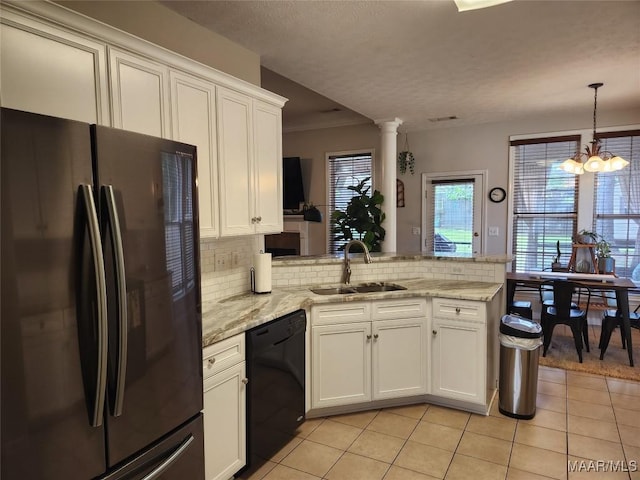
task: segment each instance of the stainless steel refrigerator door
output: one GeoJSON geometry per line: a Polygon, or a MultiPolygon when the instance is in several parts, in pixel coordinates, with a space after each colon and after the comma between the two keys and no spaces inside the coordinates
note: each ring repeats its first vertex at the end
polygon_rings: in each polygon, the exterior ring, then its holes
{"type": "Polygon", "coordinates": [[[107,281],[109,322],[109,347],[107,435],[109,469],[194,417],[202,408],[202,387],[200,290],[195,147],[147,136],[104,127],[93,127],[96,168],[107,281]],[[123,254],[124,278],[119,275],[118,246],[116,230],[119,230],[123,254]],[[124,392],[120,380],[124,374],[124,392]]]}
{"type": "MultiPolygon", "coordinates": [[[[0,477],[4,479],[87,479],[103,473],[106,469],[104,428],[90,426],[96,403],[96,351],[98,332],[96,313],[96,279],[79,184],[93,184],[89,125],[54,118],[3,109],[1,121],[1,342],[1,440],[2,444],[0,477]],[[84,366],[85,383],[80,358],[88,351],[91,357],[84,366]],[[79,336],[85,344],[84,353],[79,347],[79,336]],[[81,286],[84,292],[80,295],[76,293],[81,286]],[[81,246],[84,257],[78,257],[81,246]]],[[[98,421],[103,416],[97,411],[98,421]]]]}

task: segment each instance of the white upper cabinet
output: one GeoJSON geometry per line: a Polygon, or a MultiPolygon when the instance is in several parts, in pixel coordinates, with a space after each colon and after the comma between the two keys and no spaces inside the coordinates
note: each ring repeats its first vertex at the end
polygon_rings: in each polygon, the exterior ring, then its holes
{"type": "Polygon", "coordinates": [[[91,123],[108,124],[109,118],[106,55],[106,46],[102,43],[16,13],[3,9],[0,28],[0,97],[2,106],[15,109],[91,123]]]}
{"type": "Polygon", "coordinates": [[[229,236],[254,233],[256,221],[251,194],[253,183],[252,121],[252,102],[250,97],[224,88],[217,89],[219,160],[221,227],[221,236],[229,236]]]}
{"type": "Polygon", "coordinates": [[[197,146],[197,161],[200,231],[200,237],[219,237],[217,144],[216,133],[216,102],[214,85],[189,75],[171,71],[170,75],[171,91],[172,137],[176,140],[197,146]]]}
{"type": "Polygon", "coordinates": [[[0,103],[5,107],[103,125],[163,138],[169,138],[197,146],[200,237],[212,237],[281,232],[283,227],[282,206],[282,142],[281,111],[286,99],[265,90],[67,9],[53,2],[2,2],[0,6],[0,103]]]}
{"type": "Polygon", "coordinates": [[[220,229],[221,236],[229,236],[258,233],[277,233],[282,232],[281,109],[253,99],[249,96],[218,86],[217,92],[220,193],[221,224],[220,229]]]}
{"type": "Polygon", "coordinates": [[[258,101],[254,101],[253,117],[254,131],[255,185],[254,189],[255,195],[255,216],[260,220],[255,223],[257,233],[278,233],[283,230],[282,173],[282,112],[280,108],[258,101]]]}
{"type": "Polygon", "coordinates": [[[113,126],[118,128],[163,138],[168,138],[169,112],[169,69],[162,64],[113,48],[109,48],[110,83],[113,111],[113,126]]]}

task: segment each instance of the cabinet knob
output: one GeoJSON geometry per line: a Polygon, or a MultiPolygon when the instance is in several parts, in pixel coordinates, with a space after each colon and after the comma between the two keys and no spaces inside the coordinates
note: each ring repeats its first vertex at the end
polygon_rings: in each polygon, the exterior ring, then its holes
{"type": "Polygon", "coordinates": [[[216,360],[215,357],[213,357],[208,359],[208,368],[211,368],[214,364],[216,360]]]}
{"type": "Polygon", "coordinates": [[[252,217],[251,220],[252,223],[256,223],[256,217],[252,217]]]}
{"type": "Polygon", "coordinates": [[[437,330],[433,329],[435,330],[432,330],[432,333],[434,336],[437,335],[438,331],[437,333],[437,330]]]}
{"type": "Polygon", "coordinates": [[[459,314],[461,310],[460,307],[456,307],[455,312],[456,310],[456,314],[459,314]]]}
{"type": "Polygon", "coordinates": [[[261,216],[258,216],[256,219],[257,222],[261,222],[262,219],[261,216]]]}
{"type": "Polygon", "coordinates": [[[378,339],[379,337],[379,333],[378,335],[377,333],[373,335],[374,339],[378,339]]]}
{"type": "Polygon", "coordinates": [[[369,340],[371,340],[372,336],[369,334],[370,335],[366,335],[366,339],[369,340]]]}
{"type": "Polygon", "coordinates": [[[249,379],[245,377],[246,378],[244,378],[241,380],[244,385],[247,385],[249,383],[249,379]]]}

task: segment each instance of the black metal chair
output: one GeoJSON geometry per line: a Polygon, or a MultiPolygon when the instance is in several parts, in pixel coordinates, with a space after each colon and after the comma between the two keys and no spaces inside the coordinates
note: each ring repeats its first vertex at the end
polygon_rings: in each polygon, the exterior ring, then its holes
{"type": "Polygon", "coordinates": [[[530,301],[514,300],[510,307],[509,312],[511,314],[516,314],[529,319],[533,319],[532,309],[532,305],[530,301]]]}
{"type": "MultiPolygon", "coordinates": [[[[600,350],[606,350],[610,340],[613,331],[616,327],[621,326],[621,319],[617,309],[609,309],[604,312],[602,323],[601,333],[599,343],[600,350]]],[[[635,311],[629,313],[629,319],[631,328],[634,328],[640,330],[640,314],[638,313],[639,305],[633,310],[635,311]]],[[[626,350],[626,339],[621,327],[621,336],[622,348],[626,350]]],[[[604,352],[602,352],[600,358],[601,360],[603,358],[604,352]]]]}
{"type": "Polygon", "coordinates": [[[541,291],[551,289],[553,293],[553,303],[546,302],[542,304],[541,315],[541,324],[544,338],[543,347],[543,356],[546,356],[552,337],[553,331],[556,325],[561,324],[569,326],[572,332],[580,364],[583,360],[582,352],[583,346],[583,339],[588,353],[590,351],[587,320],[589,305],[591,298],[591,290],[583,285],[563,279],[555,279],[543,282],[540,286],[541,291]],[[586,308],[582,310],[580,300],[586,295],[586,308]]]}

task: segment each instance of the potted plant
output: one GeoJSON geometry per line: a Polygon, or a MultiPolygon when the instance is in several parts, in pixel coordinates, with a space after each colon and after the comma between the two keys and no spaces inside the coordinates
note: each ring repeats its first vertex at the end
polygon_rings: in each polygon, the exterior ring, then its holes
{"type": "Polygon", "coordinates": [[[596,244],[596,250],[598,273],[602,274],[613,273],[615,265],[615,259],[611,255],[611,247],[609,242],[604,239],[605,238],[600,237],[600,240],[596,244]]]}
{"type": "Polygon", "coordinates": [[[336,240],[344,240],[348,241],[355,238],[363,241],[371,252],[381,251],[381,243],[385,237],[385,230],[381,225],[386,217],[380,208],[384,200],[383,195],[376,189],[370,197],[368,193],[371,187],[364,185],[371,177],[367,177],[356,186],[346,187],[356,193],[347,204],[345,211],[337,210],[332,213],[333,226],[332,230],[335,235],[336,240]]]}

